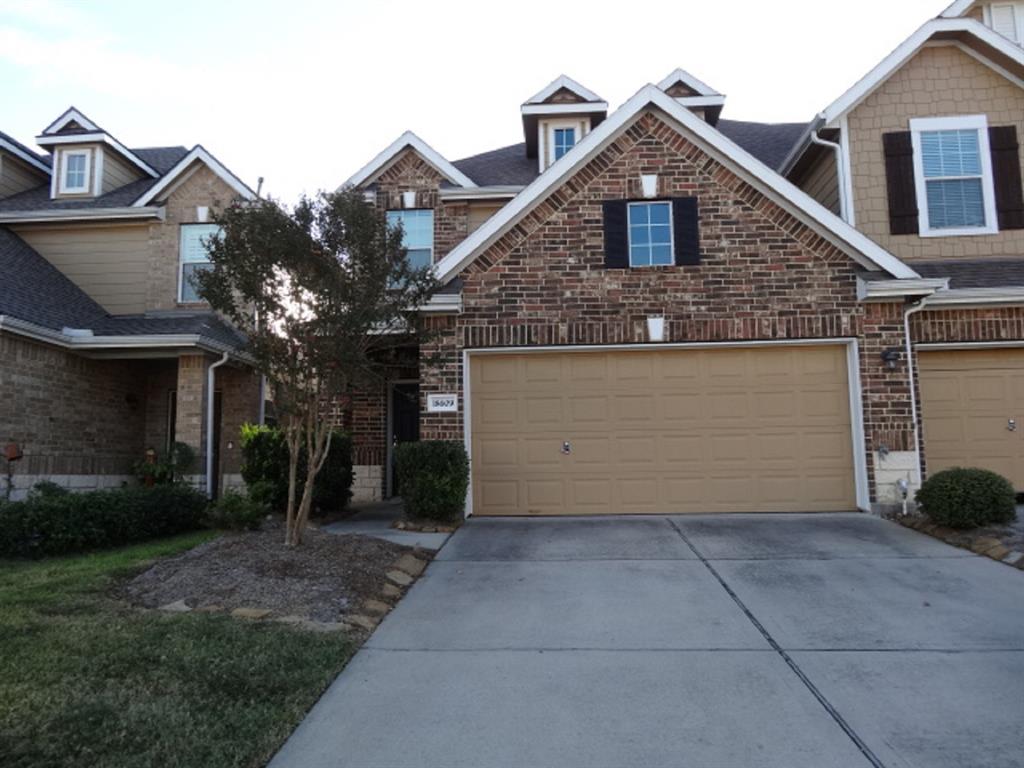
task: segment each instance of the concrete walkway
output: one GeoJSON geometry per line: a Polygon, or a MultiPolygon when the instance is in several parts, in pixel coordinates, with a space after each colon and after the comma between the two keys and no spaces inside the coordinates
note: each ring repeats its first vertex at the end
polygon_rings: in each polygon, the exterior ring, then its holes
{"type": "Polygon", "coordinates": [[[324,526],[323,531],[339,534],[358,534],[386,540],[398,544],[432,550],[439,550],[452,534],[444,533],[433,533],[393,529],[392,524],[402,518],[403,512],[401,498],[387,501],[360,505],[352,516],[344,520],[324,526]]]}
{"type": "Polygon", "coordinates": [[[589,519],[473,519],[453,536],[421,579],[377,630],[271,763],[272,768],[443,766],[613,767],[644,766],[831,768],[874,766],[946,768],[1024,766],[1020,726],[1024,719],[1024,573],[863,514],[589,519]]]}

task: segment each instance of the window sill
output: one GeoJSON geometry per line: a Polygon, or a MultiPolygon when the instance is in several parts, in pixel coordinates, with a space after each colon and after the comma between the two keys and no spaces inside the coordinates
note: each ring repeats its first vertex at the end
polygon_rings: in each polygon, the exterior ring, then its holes
{"type": "Polygon", "coordinates": [[[958,237],[981,236],[999,234],[998,227],[985,227],[980,228],[943,229],[921,230],[918,235],[923,238],[958,237]]]}

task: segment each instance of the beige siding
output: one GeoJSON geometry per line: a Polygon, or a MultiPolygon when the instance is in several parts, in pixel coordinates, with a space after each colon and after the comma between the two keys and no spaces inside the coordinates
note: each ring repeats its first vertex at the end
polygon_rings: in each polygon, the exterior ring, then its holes
{"type": "Polygon", "coordinates": [[[106,193],[142,178],[144,174],[134,165],[129,163],[110,150],[104,150],[102,192],[106,193]]]}
{"type": "Polygon", "coordinates": [[[835,152],[827,149],[820,157],[799,182],[798,186],[811,197],[837,215],[840,213],[839,188],[835,152]]]}
{"type": "Polygon", "coordinates": [[[0,198],[4,198],[47,183],[47,177],[20,160],[7,153],[0,151],[0,198]]]}
{"type": "Polygon", "coordinates": [[[11,227],[32,247],[60,270],[110,313],[139,313],[146,310],[146,285],[149,260],[149,227],[145,225],[86,225],[54,227],[55,226],[36,226],[11,227]]]}
{"type": "Polygon", "coordinates": [[[916,235],[890,236],[882,137],[885,132],[909,130],[909,121],[914,118],[961,115],[986,114],[990,125],[1016,125],[1019,137],[1024,138],[1024,90],[954,47],[931,47],[921,51],[849,114],[849,124],[854,204],[857,227],[901,259],[966,258],[1009,255],[1019,256],[1024,250],[1024,229],[979,236],[921,238],[916,235]]]}
{"type": "Polygon", "coordinates": [[[490,218],[502,208],[504,204],[484,203],[474,203],[469,206],[467,224],[467,235],[472,233],[486,222],[490,218]]]}

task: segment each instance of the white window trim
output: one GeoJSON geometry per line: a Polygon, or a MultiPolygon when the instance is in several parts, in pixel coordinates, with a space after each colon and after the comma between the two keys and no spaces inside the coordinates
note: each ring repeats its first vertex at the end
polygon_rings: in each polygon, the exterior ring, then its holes
{"type": "Polygon", "coordinates": [[[74,194],[89,193],[91,186],[91,150],[87,149],[79,150],[63,150],[60,154],[60,166],[58,187],[60,194],[74,194]],[[83,185],[71,187],[67,183],[67,172],[68,158],[76,156],[81,156],[85,158],[85,165],[83,179],[83,185]]]}
{"type": "Polygon", "coordinates": [[[549,168],[556,162],[555,157],[554,137],[556,129],[572,129],[574,133],[574,143],[573,148],[580,143],[583,137],[581,121],[578,117],[574,119],[556,120],[547,121],[544,127],[544,150],[541,154],[542,164],[540,168],[541,172],[549,168]],[[542,162],[546,159],[546,163],[542,162]]]}
{"type": "Polygon", "coordinates": [[[192,259],[186,259],[183,252],[184,240],[183,233],[186,228],[197,226],[208,226],[210,222],[191,222],[182,224],[179,228],[179,253],[177,304],[202,304],[206,302],[199,298],[193,301],[184,299],[183,295],[185,283],[184,270],[186,264],[210,263],[208,258],[204,260],[192,259]]]}
{"type": "Polygon", "coordinates": [[[636,269],[655,268],[675,265],[675,249],[674,216],[673,203],[669,200],[655,200],[632,201],[627,204],[627,245],[629,265],[631,269],[636,269]],[[632,258],[632,253],[631,230],[629,210],[636,206],[649,206],[655,204],[667,204],[669,208],[670,252],[670,260],[668,264],[658,264],[634,265],[632,258]]]}
{"type": "Polygon", "coordinates": [[[912,139],[916,194],[919,216],[919,236],[926,237],[973,236],[996,234],[998,230],[998,225],[987,117],[982,115],[911,119],[910,124],[912,139]],[[932,229],[930,225],[921,146],[921,132],[972,129],[978,131],[982,173],[982,188],[986,225],[982,227],[932,229]]]}

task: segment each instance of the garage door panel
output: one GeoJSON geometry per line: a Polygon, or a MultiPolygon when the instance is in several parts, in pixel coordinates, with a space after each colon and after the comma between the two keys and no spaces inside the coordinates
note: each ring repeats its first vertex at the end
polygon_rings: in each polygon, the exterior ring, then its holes
{"type": "Polygon", "coordinates": [[[1007,477],[1018,490],[1024,490],[1024,385],[1024,349],[964,350],[937,352],[922,351],[919,355],[920,385],[924,443],[929,474],[955,466],[986,468],[1007,477]],[[1009,419],[1014,419],[1020,427],[1014,432],[1007,428],[1009,419]]]}
{"type": "Polygon", "coordinates": [[[471,358],[474,511],[478,514],[692,513],[722,511],[848,510],[855,507],[845,348],[772,347],[737,349],[662,350],[543,353],[543,365],[529,366],[529,354],[508,354],[515,362],[478,371],[477,362],[500,355],[471,358]],[[573,445],[569,456],[560,452],[563,440],[573,445]]]}

